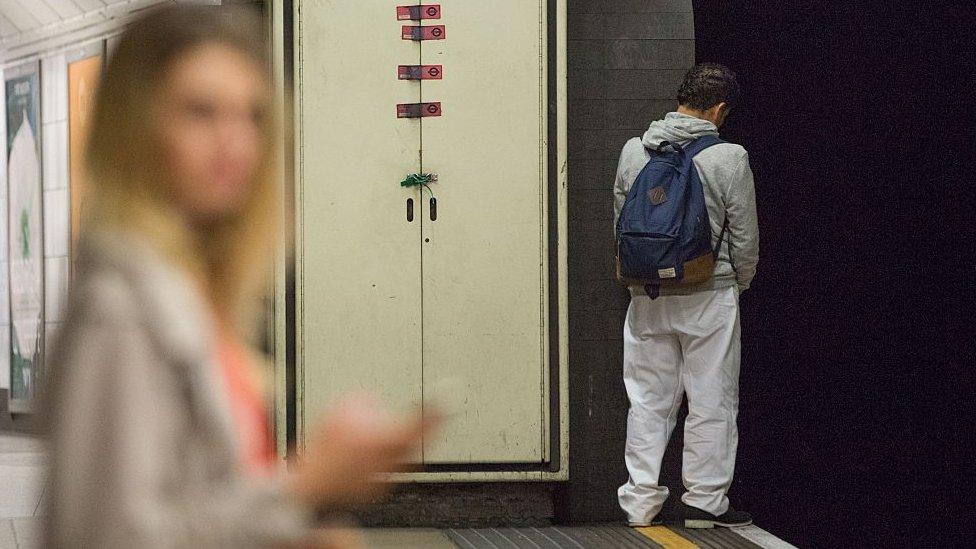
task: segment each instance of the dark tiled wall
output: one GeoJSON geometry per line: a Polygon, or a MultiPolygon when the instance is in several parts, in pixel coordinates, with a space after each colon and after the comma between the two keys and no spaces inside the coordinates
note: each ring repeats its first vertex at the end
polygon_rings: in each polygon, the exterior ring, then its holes
{"type": "MultiPolygon", "coordinates": [[[[577,521],[622,519],[616,503],[616,488],[627,479],[623,461],[627,401],[622,381],[622,326],[629,297],[613,280],[612,186],[619,150],[628,139],[643,134],[649,123],[674,108],[676,90],[685,71],[695,62],[694,24],[691,0],[569,0],[568,50],[569,130],[569,287],[570,338],[571,480],[556,499],[559,519],[577,521]]],[[[665,481],[675,487],[678,463],[672,450],[667,458],[665,481]]]]}

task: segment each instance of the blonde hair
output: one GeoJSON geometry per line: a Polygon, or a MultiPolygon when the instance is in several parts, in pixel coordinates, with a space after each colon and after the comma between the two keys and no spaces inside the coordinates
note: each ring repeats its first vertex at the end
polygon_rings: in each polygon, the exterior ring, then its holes
{"type": "Polygon", "coordinates": [[[213,44],[228,46],[267,68],[266,45],[259,19],[249,10],[223,8],[216,6],[182,6],[153,11],[126,29],[110,59],[96,97],[86,157],[93,195],[85,220],[86,226],[96,228],[104,226],[140,234],[170,262],[191,274],[203,287],[219,317],[238,331],[256,310],[255,306],[273,266],[268,258],[273,249],[277,225],[273,120],[263,120],[264,154],[251,184],[249,197],[239,212],[204,230],[192,227],[176,208],[166,184],[165,167],[160,165],[149,111],[172,63],[196,47],[213,44]]]}

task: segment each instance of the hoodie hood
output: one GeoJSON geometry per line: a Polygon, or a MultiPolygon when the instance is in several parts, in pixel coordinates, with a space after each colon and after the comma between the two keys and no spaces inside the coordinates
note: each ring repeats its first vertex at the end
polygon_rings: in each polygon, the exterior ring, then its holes
{"type": "Polygon", "coordinates": [[[650,149],[656,149],[662,142],[666,141],[683,146],[701,137],[711,135],[718,135],[718,128],[711,122],[676,112],[669,112],[664,119],[653,122],[643,136],[642,141],[644,146],[650,149]]]}

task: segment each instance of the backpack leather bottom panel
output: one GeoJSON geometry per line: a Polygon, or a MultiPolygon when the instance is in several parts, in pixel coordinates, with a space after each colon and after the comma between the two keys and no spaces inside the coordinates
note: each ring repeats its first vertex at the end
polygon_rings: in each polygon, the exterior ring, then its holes
{"type": "Polygon", "coordinates": [[[624,276],[621,270],[621,263],[619,253],[616,258],[616,279],[618,283],[627,287],[634,286],[657,285],[662,287],[677,288],[702,284],[713,277],[716,262],[713,254],[710,250],[697,257],[685,262],[683,268],[683,277],[679,280],[657,279],[640,279],[624,276]]]}

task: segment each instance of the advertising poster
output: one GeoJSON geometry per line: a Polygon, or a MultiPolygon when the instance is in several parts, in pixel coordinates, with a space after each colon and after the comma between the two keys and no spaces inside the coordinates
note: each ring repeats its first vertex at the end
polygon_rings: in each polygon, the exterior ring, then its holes
{"type": "Polygon", "coordinates": [[[74,250],[79,232],[85,196],[85,150],[88,125],[95,97],[95,92],[102,68],[101,43],[96,49],[82,52],[78,59],[68,63],[68,106],[69,128],[69,178],[71,209],[71,249],[74,250]]]}
{"type": "Polygon", "coordinates": [[[26,409],[35,394],[36,382],[42,367],[44,297],[42,195],[40,152],[40,87],[39,64],[35,62],[5,71],[8,202],[9,297],[11,327],[10,328],[11,410],[26,409]]]}

